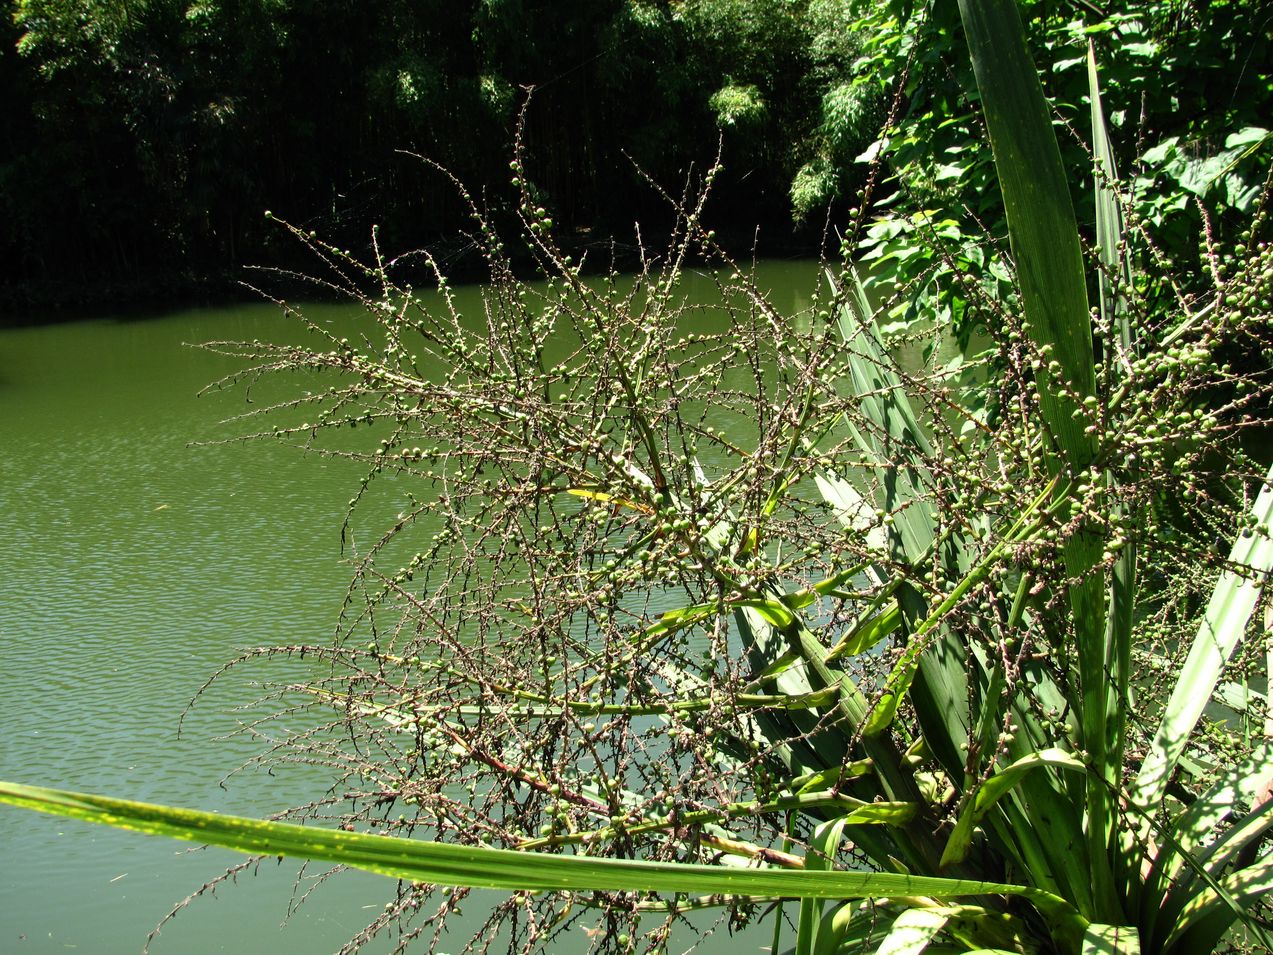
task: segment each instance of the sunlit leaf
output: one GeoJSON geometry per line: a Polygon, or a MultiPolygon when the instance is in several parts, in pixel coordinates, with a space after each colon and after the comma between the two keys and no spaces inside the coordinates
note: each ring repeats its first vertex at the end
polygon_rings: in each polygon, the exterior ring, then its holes
{"type": "Polygon", "coordinates": [[[946,899],[972,895],[1005,894],[1028,898],[1062,936],[1081,934],[1086,923],[1064,900],[1032,888],[1018,885],[882,873],[725,868],[713,866],[555,855],[431,842],[259,820],[5,782],[0,784],[0,802],[134,831],[225,847],[239,852],[314,859],[359,868],[394,878],[444,885],[531,891],[589,891],[718,893],[739,896],[780,896],[830,899],[923,896],[946,899]]]}
{"type": "Polygon", "coordinates": [[[1094,923],[1088,926],[1082,941],[1081,955],[1139,955],[1141,950],[1139,937],[1135,929],[1129,926],[1123,926],[1094,923]]]}
{"type": "Polygon", "coordinates": [[[1161,800],[1169,780],[1187,745],[1192,732],[1210,699],[1227,662],[1245,631],[1261,592],[1263,579],[1273,564],[1273,473],[1272,467],[1251,511],[1257,525],[1254,530],[1244,532],[1234,544],[1229,558],[1232,565],[1252,568],[1256,576],[1226,571],[1217,582],[1198,632],[1165,708],[1164,715],[1149,751],[1129,792],[1129,798],[1146,813],[1152,812],[1161,800]]]}
{"type": "Polygon", "coordinates": [[[911,908],[899,915],[894,922],[888,935],[876,951],[876,955],[919,955],[945,926],[950,916],[947,910],[939,908],[911,908]]]}

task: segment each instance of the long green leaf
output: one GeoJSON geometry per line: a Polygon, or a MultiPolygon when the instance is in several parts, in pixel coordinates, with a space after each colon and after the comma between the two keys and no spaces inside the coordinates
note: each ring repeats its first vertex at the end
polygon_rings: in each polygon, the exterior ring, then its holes
{"type": "MultiPolygon", "coordinates": [[[[1225,934],[1244,911],[1247,903],[1273,891],[1273,852],[1266,852],[1257,862],[1228,876],[1219,883],[1219,891],[1208,888],[1197,894],[1183,910],[1164,946],[1165,951],[1176,951],[1185,955],[1189,953],[1214,951],[1225,934]]],[[[1254,928],[1266,946],[1270,941],[1267,931],[1255,920],[1248,919],[1248,924],[1254,928]]]]}
{"type": "MultiPolygon", "coordinates": [[[[1196,861],[1203,865],[1208,874],[1214,878],[1228,869],[1247,847],[1254,845],[1273,829],[1273,800],[1266,800],[1234,821],[1222,836],[1197,855],[1196,861]]],[[[1267,789],[1258,795],[1264,796],[1267,789]]],[[[1267,775],[1262,778],[1267,782],[1267,775]]]]}
{"type": "Polygon", "coordinates": [[[1030,755],[1019,760],[988,779],[978,792],[974,802],[975,812],[978,816],[983,816],[986,811],[1020,782],[1022,776],[1033,770],[1045,767],[1052,767],[1069,771],[1086,772],[1087,768],[1084,763],[1065,751],[1056,748],[1053,748],[1030,755]]]}
{"type": "Polygon", "coordinates": [[[881,732],[891,724],[903,699],[910,688],[926,652],[935,641],[930,634],[940,637],[946,616],[968,592],[985,580],[1006,557],[1013,546],[1036,530],[1038,512],[1050,503],[1057,482],[1053,480],[1016,518],[1000,539],[954,586],[940,604],[915,626],[910,643],[894,665],[863,729],[863,734],[868,738],[881,732]]]}
{"type": "Polygon", "coordinates": [[[1026,756],[987,779],[966,803],[943,853],[941,864],[944,867],[965,858],[970,845],[973,829],[993,806],[1019,784],[1024,776],[1033,770],[1049,766],[1070,771],[1086,772],[1086,765],[1070,754],[1055,748],[1026,756]]]}
{"type": "MultiPolygon", "coordinates": [[[[837,317],[848,365],[862,414],[872,429],[865,433],[850,421],[844,423],[863,452],[874,460],[882,476],[879,506],[895,516],[887,537],[895,560],[915,566],[928,557],[936,537],[935,520],[924,502],[925,463],[934,451],[918,421],[901,380],[885,348],[867,296],[857,272],[849,266],[840,282],[828,272],[828,279],[842,302],[837,317]]],[[[930,746],[947,773],[957,778],[963,766],[959,748],[967,743],[971,725],[967,668],[969,663],[960,641],[944,630],[936,634],[918,662],[918,678],[913,693],[918,717],[930,746]]],[[[927,614],[926,602],[916,589],[903,582],[896,600],[911,632],[927,614]]],[[[952,557],[956,574],[967,570],[957,551],[952,557]]]]}
{"type": "Polygon", "coordinates": [[[1144,813],[1141,834],[1147,834],[1150,816],[1160,803],[1168,783],[1230,657],[1246,629],[1261,592],[1263,579],[1273,565],[1273,468],[1269,470],[1253,508],[1257,528],[1240,536],[1230,552],[1230,563],[1253,570],[1255,576],[1226,571],[1217,582],[1200,627],[1165,709],[1164,715],[1144,762],[1129,792],[1129,799],[1144,813]]]}
{"type": "Polygon", "coordinates": [[[1092,130],[1092,146],[1095,165],[1095,206],[1096,232],[1099,254],[1098,284],[1101,314],[1107,327],[1117,328],[1121,340],[1117,344],[1122,350],[1119,361],[1130,359],[1134,345],[1126,294],[1131,285],[1131,268],[1123,245],[1124,233],[1123,211],[1115,187],[1117,172],[1112,143],[1109,136],[1101,96],[1094,46],[1090,40],[1087,59],[1092,130]]]}
{"type": "Polygon", "coordinates": [[[873,509],[866,499],[848,482],[831,473],[816,473],[814,478],[820,494],[831,507],[839,523],[846,528],[863,532],[867,543],[875,547],[882,547],[886,541],[883,526],[875,523],[873,509]]]}
{"type": "Polygon", "coordinates": [[[1040,347],[1047,347],[1056,364],[1042,374],[1040,397],[1044,415],[1067,464],[1081,470],[1094,456],[1095,444],[1072,415],[1076,406],[1061,388],[1086,396],[1095,392],[1094,361],[1083,258],[1068,183],[1037,71],[1027,50],[1016,0],[960,0],[959,5],[995,160],[1030,338],[1040,347]]]}
{"type": "Polygon", "coordinates": [[[973,895],[1014,895],[1030,900],[1061,938],[1075,944],[1088,924],[1065,900],[1026,886],[884,873],[751,869],[544,854],[404,839],[238,817],[0,781],[0,802],[125,829],[219,846],[247,853],[307,858],[359,868],[394,878],[445,885],[529,891],[602,891],[669,892],[834,899],[925,896],[946,900],[973,895]]]}
{"type": "Polygon", "coordinates": [[[902,913],[894,922],[889,934],[876,951],[876,955],[919,955],[945,926],[951,915],[951,911],[941,908],[912,908],[902,913]]]}
{"type": "MultiPolygon", "coordinates": [[[[815,714],[761,712],[755,715],[756,723],[776,754],[786,762],[789,773],[793,776],[816,774],[841,763],[848,739],[834,727],[821,725],[823,721],[815,714]]],[[[771,665],[790,649],[780,633],[767,622],[753,607],[737,607],[734,619],[754,673],[760,672],[771,665]]],[[[813,685],[805,666],[791,666],[784,669],[773,681],[774,693],[797,697],[826,687],[813,685]]]]}
{"type": "Polygon", "coordinates": [[[1214,836],[1217,827],[1232,814],[1239,804],[1252,805],[1260,798],[1273,776],[1273,746],[1261,744],[1246,758],[1237,763],[1203,794],[1181,812],[1169,827],[1174,837],[1175,856],[1166,868],[1167,878],[1174,878],[1183,862],[1178,855],[1192,853],[1214,836]]]}
{"type": "Polygon", "coordinates": [[[1139,937],[1135,929],[1129,926],[1122,926],[1092,923],[1088,927],[1083,938],[1081,955],[1139,955],[1141,949],[1139,937]]]}
{"type": "MultiPolygon", "coordinates": [[[[830,931],[819,935],[820,939],[838,938],[838,944],[832,949],[818,951],[815,955],[832,955],[873,951],[887,934],[890,923],[890,916],[875,906],[873,900],[865,900],[859,903],[847,902],[829,915],[830,931]]],[[[794,950],[789,950],[782,955],[794,955],[794,950]]]]}
{"type": "Polygon", "coordinates": [[[840,948],[853,923],[855,907],[854,902],[847,901],[825,914],[819,927],[817,943],[812,955],[834,955],[840,948]]]}
{"type": "Polygon", "coordinates": [[[897,629],[901,620],[900,610],[896,603],[890,603],[884,611],[860,622],[832,648],[828,657],[828,662],[843,656],[851,657],[863,653],[872,648],[897,629]]]}
{"type": "MultiPolygon", "coordinates": [[[[1100,309],[1104,327],[1117,329],[1117,339],[1104,342],[1105,360],[1120,381],[1128,381],[1131,360],[1135,357],[1136,344],[1127,295],[1132,286],[1130,264],[1124,242],[1123,212],[1116,189],[1117,169],[1102,102],[1094,45],[1089,39],[1087,59],[1094,163],[1094,198],[1099,267],[1097,271],[1100,309]]],[[[1124,761],[1127,714],[1130,708],[1131,656],[1136,598],[1137,548],[1134,542],[1126,541],[1112,567],[1108,592],[1107,651],[1106,665],[1114,692],[1107,695],[1106,734],[1107,766],[1121,767],[1124,761]]],[[[1133,871],[1138,865],[1138,854],[1133,851],[1134,843],[1125,838],[1120,852],[1115,855],[1116,876],[1122,884],[1137,884],[1133,871]]],[[[1112,515],[1126,526],[1138,526],[1138,514],[1120,505],[1112,515]]],[[[1106,481],[1113,486],[1119,480],[1113,471],[1107,471],[1106,481]]]]}
{"type": "MultiPolygon", "coordinates": [[[[809,841],[809,849],[805,858],[805,871],[829,871],[833,869],[835,857],[843,840],[846,819],[840,818],[816,826],[809,841]]],[[[812,955],[821,948],[826,948],[826,941],[822,938],[824,899],[804,898],[801,903],[797,927],[796,955],[812,955]]]]}
{"type": "MultiPolygon", "coordinates": [[[[1068,184],[1037,71],[1028,52],[1016,0],[958,0],[1002,193],[1028,336],[1046,359],[1037,375],[1040,409],[1056,446],[1047,456],[1051,473],[1085,471],[1095,456],[1095,440],[1084,431],[1079,402],[1095,393],[1095,367],[1083,258],[1068,184]]],[[[1087,837],[1098,916],[1111,923],[1123,917],[1107,860],[1114,819],[1110,793],[1117,790],[1119,768],[1109,760],[1107,719],[1113,707],[1106,667],[1106,610],[1101,576],[1090,573],[1101,555],[1101,544],[1093,535],[1081,531],[1068,538],[1063,554],[1071,585],[1069,596],[1078,653],[1082,741],[1096,775],[1087,782],[1087,837]]]]}
{"type": "Polygon", "coordinates": [[[1208,888],[1215,890],[1214,880],[1222,878],[1229,863],[1273,826],[1273,802],[1258,804],[1273,773],[1273,746],[1266,744],[1257,747],[1255,752],[1234,766],[1169,824],[1167,832],[1171,837],[1159,851],[1147,881],[1151,898],[1158,898],[1165,888],[1165,895],[1154,920],[1166,930],[1175,923],[1194,895],[1208,888]],[[1240,805],[1256,805],[1255,809],[1243,815],[1219,837],[1214,838],[1217,829],[1240,805]]]}

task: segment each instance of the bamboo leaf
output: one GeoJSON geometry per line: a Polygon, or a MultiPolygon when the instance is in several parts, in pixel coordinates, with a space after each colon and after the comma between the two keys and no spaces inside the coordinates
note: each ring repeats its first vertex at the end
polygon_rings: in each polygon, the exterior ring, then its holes
{"type": "MultiPolygon", "coordinates": [[[[1248,813],[1235,820],[1222,836],[1200,853],[1196,860],[1202,864],[1209,875],[1217,877],[1239,858],[1241,852],[1261,839],[1273,828],[1273,798],[1260,803],[1248,813]]],[[[1265,776],[1266,785],[1269,777],[1265,776]]]]}
{"type": "Polygon", "coordinates": [[[856,272],[850,269],[847,274],[853,285],[849,300],[839,311],[839,326],[854,390],[864,416],[874,427],[866,434],[847,422],[859,446],[884,468],[883,497],[879,504],[887,511],[896,512],[892,535],[896,557],[912,562],[922,559],[932,545],[935,535],[933,518],[926,507],[903,506],[924,500],[924,461],[933,454],[933,449],[918,421],[902,383],[882,342],[872,314],[867,308],[856,272]]]}
{"type": "Polygon", "coordinates": [[[902,698],[909,688],[914,674],[914,666],[905,671],[892,689],[886,690],[875,704],[866,723],[863,727],[863,734],[868,737],[877,735],[890,726],[895,718],[902,698]]]}
{"type": "Polygon", "coordinates": [[[886,539],[883,525],[875,522],[873,509],[868,501],[848,482],[831,473],[815,473],[814,479],[821,496],[832,506],[834,514],[842,526],[865,533],[867,543],[874,547],[883,547],[886,539]]]}
{"type": "MultiPolygon", "coordinates": [[[[985,580],[1021,535],[1027,535],[1037,512],[1049,502],[1056,488],[1058,480],[1054,480],[1021,512],[999,542],[988,551],[955,585],[939,606],[933,610],[915,627],[909,644],[891,671],[863,728],[863,734],[868,737],[878,734],[890,725],[904,696],[909,691],[926,650],[932,646],[933,638],[924,639],[931,633],[940,640],[944,634],[936,630],[944,624],[945,617],[971,589],[985,580]]],[[[917,707],[922,713],[927,706],[917,707]]],[[[951,736],[943,740],[949,744],[951,736]]]]}
{"type": "Polygon", "coordinates": [[[644,630],[642,636],[647,639],[661,636],[708,619],[722,610],[720,602],[711,602],[674,609],[664,612],[657,621],[644,630]]]}
{"type": "MultiPolygon", "coordinates": [[[[825,727],[819,732],[819,719],[798,713],[758,712],[755,717],[756,724],[777,755],[784,760],[791,776],[811,776],[842,762],[846,739],[831,727],[825,727]]],[[[735,608],[734,619],[754,672],[765,672],[791,649],[782,636],[755,608],[739,605],[735,608]]],[[[773,680],[774,692],[794,696],[802,696],[826,688],[822,686],[815,687],[804,664],[783,667],[773,680]]]]}
{"type": "Polygon", "coordinates": [[[855,905],[847,903],[831,917],[837,924],[836,929],[841,935],[838,947],[832,952],[819,952],[818,955],[832,955],[873,951],[886,938],[890,922],[890,917],[868,901],[855,905]]]}
{"type": "Polygon", "coordinates": [[[852,825],[875,824],[898,826],[905,824],[916,816],[916,807],[913,803],[895,802],[878,802],[856,807],[844,818],[847,823],[852,825]]]}

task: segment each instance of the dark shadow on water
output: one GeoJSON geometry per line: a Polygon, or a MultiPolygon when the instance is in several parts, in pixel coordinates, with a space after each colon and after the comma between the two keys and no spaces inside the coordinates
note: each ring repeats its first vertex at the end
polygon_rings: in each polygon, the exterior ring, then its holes
{"type": "MultiPolygon", "coordinates": [[[[297,255],[290,260],[199,274],[184,272],[131,277],[113,281],[68,281],[30,285],[0,283],[0,329],[100,320],[125,323],[150,321],[186,308],[215,307],[263,301],[258,288],[279,299],[318,302],[340,300],[338,293],[304,277],[323,276],[323,266],[297,241],[297,255]]],[[[584,264],[585,275],[639,272],[642,254],[632,234],[606,236],[582,230],[556,237],[563,251],[584,264]]],[[[742,264],[754,260],[810,259],[820,253],[816,235],[806,240],[790,235],[761,240],[756,230],[724,230],[717,240],[742,264]]],[[[453,284],[484,283],[491,278],[488,264],[473,240],[459,236],[430,243],[426,248],[453,284]]],[[[423,255],[399,255],[400,265],[394,272],[395,281],[423,288],[431,287],[434,280],[423,255]]],[[[531,281],[537,277],[537,266],[527,249],[509,248],[515,275],[531,281]]],[[[646,234],[647,252],[657,257],[666,247],[666,239],[653,230],[646,234]]],[[[355,256],[371,259],[371,248],[354,250],[355,256]]],[[[689,261],[691,268],[721,264],[689,261]]]]}
{"type": "Polygon", "coordinates": [[[130,322],[162,318],[183,307],[213,306],[251,301],[254,296],[231,274],[197,277],[160,276],[114,283],[65,283],[57,285],[23,286],[0,286],[0,328],[20,328],[95,320],[130,322]]]}

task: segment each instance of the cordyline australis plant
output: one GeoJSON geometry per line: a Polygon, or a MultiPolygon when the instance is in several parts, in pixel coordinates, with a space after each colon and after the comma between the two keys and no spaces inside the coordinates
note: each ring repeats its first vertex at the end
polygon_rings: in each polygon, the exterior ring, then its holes
{"type": "Polygon", "coordinates": [[[397,899],[350,947],[393,924],[402,950],[434,940],[462,892],[424,908],[436,885],[518,890],[492,913],[478,946],[547,947],[581,919],[603,949],[660,951],[685,911],[717,907],[736,925],[773,907],[774,951],[1201,952],[1268,938],[1259,898],[1273,883],[1265,834],[1273,818],[1273,754],[1266,736],[1203,714],[1210,701],[1246,687],[1225,670],[1250,627],[1273,554],[1273,486],[1236,449],[1242,428],[1265,423],[1271,385],[1254,351],[1268,346],[1273,258],[1254,221],[1240,262],[1214,261],[1215,297],[1165,316],[1138,312],[1129,250],[1091,61],[1098,242],[1084,257],[1046,105],[1009,0],[960,4],[1000,176],[1020,290],[1019,311],[985,316],[995,345],[983,366],[905,375],[887,354],[852,269],[830,277],[806,322],[777,314],[745,271],[719,272],[720,305],[690,333],[681,269],[690,254],[720,255],[695,203],[686,206],[670,250],[631,279],[589,279],[558,247],[515,162],[527,235],[548,283],[521,283],[475,208],[476,236],[493,270],[482,316],[461,316],[440,271],[437,295],[400,287],[383,258],[366,268],[313,240],[336,287],[358,292],[372,326],[358,344],[332,337],[320,348],[220,345],[254,363],[246,378],[285,369],[328,374],[334,387],[273,409],[275,434],[367,462],[370,482],[394,477],[415,503],[358,561],[344,642],[259,652],[318,654],[326,675],[280,689],[290,703],[333,715],[287,741],[291,757],[328,763],[341,775],[306,825],[262,822],[6,783],[0,797],[18,805],[265,854],[292,854],[370,869],[399,879],[397,899]],[[321,436],[352,423],[378,428],[380,445],[359,451],[321,436]]]}

